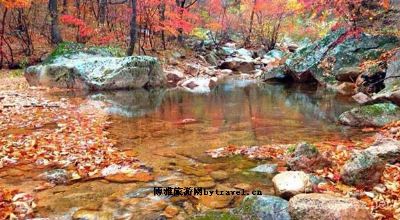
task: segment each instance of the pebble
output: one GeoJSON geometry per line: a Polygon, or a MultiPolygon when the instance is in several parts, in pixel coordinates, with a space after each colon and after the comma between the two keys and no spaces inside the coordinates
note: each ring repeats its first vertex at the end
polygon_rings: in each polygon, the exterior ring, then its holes
{"type": "Polygon", "coordinates": [[[168,218],[172,218],[176,216],[180,211],[179,210],[176,206],[170,205],[166,207],[163,213],[164,216],[168,218]]]}
{"type": "Polygon", "coordinates": [[[225,171],[219,170],[218,171],[214,171],[210,173],[210,176],[215,180],[220,181],[225,180],[229,178],[229,174],[225,171]]]}

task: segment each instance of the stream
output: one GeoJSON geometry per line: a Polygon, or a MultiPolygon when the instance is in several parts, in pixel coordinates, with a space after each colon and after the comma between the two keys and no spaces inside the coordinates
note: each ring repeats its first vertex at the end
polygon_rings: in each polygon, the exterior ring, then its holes
{"type": "MultiPolygon", "coordinates": [[[[39,216],[61,219],[68,219],[79,208],[90,210],[101,210],[105,219],[110,212],[119,219],[157,219],[166,206],[173,204],[179,208],[178,217],[184,218],[193,214],[209,210],[190,198],[180,198],[158,197],[153,195],[153,186],[205,186],[210,189],[218,186],[231,187],[240,184],[245,184],[251,188],[261,190],[263,194],[273,194],[272,175],[249,172],[250,169],[260,164],[271,163],[279,163],[279,161],[253,161],[236,156],[229,158],[213,159],[204,153],[208,150],[233,145],[295,144],[304,141],[310,142],[344,140],[361,140],[365,134],[357,130],[340,126],[336,121],[337,115],[357,105],[350,98],[308,85],[289,85],[257,83],[249,80],[228,80],[214,88],[207,94],[195,94],[176,89],[166,90],[143,90],[102,92],[85,95],[89,100],[107,103],[105,109],[110,115],[112,124],[109,130],[111,137],[118,141],[117,147],[124,150],[133,150],[141,162],[153,168],[155,181],[147,183],[115,183],[100,179],[76,183],[72,185],[59,185],[53,188],[38,192],[39,203],[37,207],[39,216]],[[210,173],[214,171],[223,171],[229,175],[219,179],[211,178],[210,173]]],[[[38,181],[27,177],[27,172],[34,176],[35,172],[22,169],[14,169],[15,173],[1,183],[28,190],[38,181]]],[[[235,206],[235,201],[220,207],[228,208],[235,206]]],[[[64,97],[74,96],[78,94],[60,94],[64,97]]]]}

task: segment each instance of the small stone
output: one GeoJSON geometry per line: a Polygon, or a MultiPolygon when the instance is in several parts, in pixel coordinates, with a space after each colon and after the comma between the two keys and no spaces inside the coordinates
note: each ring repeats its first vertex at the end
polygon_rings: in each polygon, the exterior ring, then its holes
{"type": "Polygon", "coordinates": [[[164,216],[168,218],[172,218],[176,216],[180,212],[178,208],[176,206],[170,205],[166,207],[163,213],[164,216]]]}
{"type": "Polygon", "coordinates": [[[72,216],[72,219],[75,220],[106,220],[113,219],[111,213],[102,211],[90,210],[82,209],[77,210],[72,216]]]}
{"type": "Polygon", "coordinates": [[[368,102],[372,101],[372,98],[371,98],[367,95],[364,93],[360,92],[352,96],[352,97],[356,102],[360,104],[364,104],[368,102]]]}
{"type": "Polygon", "coordinates": [[[250,169],[250,171],[255,172],[262,173],[273,174],[277,173],[277,171],[278,165],[276,164],[264,164],[260,165],[254,168],[250,169]]]}
{"type": "MultiPolygon", "coordinates": [[[[206,195],[204,194],[198,197],[199,201],[199,203],[209,208],[214,209],[220,209],[228,207],[234,199],[236,197],[233,195],[216,195],[216,191],[214,191],[214,192],[211,196],[210,194],[206,195]]],[[[228,187],[220,185],[221,186],[217,186],[216,190],[220,191],[218,192],[225,191],[229,191],[234,190],[228,187]]]]}
{"type": "Polygon", "coordinates": [[[215,182],[211,180],[212,181],[203,181],[197,182],[196,186],[198,187],[205,188],[212,188],[216,186],[215,182]]]}
{"type": "Polygon", "coordinates": [[[295,195],[302,193],[312,192],[312,186],[309,175],[302,171],[286,171],[276,175],[272,180],[275,189],[275,193],[279,196],[283,198],[287,199],[295,195]]]}
{"type": "Polygon", "coordinates": [[[69,180],[70,176],[66,170],[62,169],[57,169],[53,170],[47,171],[39,176],[43,177],[42,178],[49,182],[56,184],[66,184],[69,180]]]}
{"type": "Polygon", "coordinates": [[[237,189],[242,189],[246,191],[248,191],[253,187],[249,184],[244,183],[241,183],[237,184],[233,187],[237,189]]]}
{"type": "Polygon", "coordinates": [[[400,141],[394,139],[388,138],[380,138],[382,139],[377,139],[375,143],[365,150],[365,151],[377,156],[381,159],[390,163],[393,163],[400,162],[400,141]]]}
{"type": "Polygon", "coordinates": [[[373,190],[379,193],[385,193],[386,189],[386,186],[383,184],[376,184],[378,185],[374,186],[373,190]]]}
{"type": "Polygon", "coordinates": [[[385,167],[385,163],[377,156],[366,151],[363,151],[356,154],[348,161],[346,163],[342,168],[341,173],[341,178],[345,184],[361,187],[370,188],[379,183],[385,167]]]}
{"type": "Polygon", "coordinates": [[[331,165],[331,163],[326,157],[319,153],[318,149],[314,146],[310,144],[306,143],[302,143],[298,145],[297,145],[295,150],[293,154],[289,160],[288,159],[287,163],[291,170],[310,172],[327,167],[331,165]]]}
{"type": "Polygon", "coordinates": [[[218,171],[214,171],[210,173],[210,176],[215,180],[220,181],[225,180],[229,178],[229,174],[225,171],[219,170],[218,171]]]}

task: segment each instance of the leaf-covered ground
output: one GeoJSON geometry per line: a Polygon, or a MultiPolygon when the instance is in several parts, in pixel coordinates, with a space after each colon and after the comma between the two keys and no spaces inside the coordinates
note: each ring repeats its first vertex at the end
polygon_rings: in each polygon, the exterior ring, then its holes
{"type": "MultiPolygon", "coordinates": [[[[96,178],[104,178],[110,181],[148,181],[153,179],[150,169],[139,162],[135,157],[135,153],[130,151],[120,151],[115,147],[116,141],[110,138],[106,130],[110,123],[107,115],[100,110],[98,102],[91,102],[78,98],[66,99],[46,96],[48,91],[38,88],[27,89],[22,82],[17,88],[18,81],[12,80],[8,87],[3,86],[0,91],[0,169],[2,173],[19,166],[28,164],[31,168],[43,172],[37,177],[44,181],[42,185],[35,186],[37,190],[42,190],[55,185],[96,178]],[[62,176],[50,175],[51,171],[62,169],[62,176]]],[[[35,207],[34,196],[13,190],[1,188],[0,193],[0,219],[15,217],[22,219],[31,216],[35,207]]]]}

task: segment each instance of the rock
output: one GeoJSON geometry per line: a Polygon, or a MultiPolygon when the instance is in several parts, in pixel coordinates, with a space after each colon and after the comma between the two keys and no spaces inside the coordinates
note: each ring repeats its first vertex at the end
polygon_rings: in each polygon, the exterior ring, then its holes
{"type": "Polygon", "coordinates": [[[196,183],[197,188],[198,187],[205,188],[205,189],[212,188],[216,186],[216,183],[214,181],[210,180],[206,180],[204,181],[200,181],[196,183]]]}
{"type": "Polygon", "coordinates": [[[193,77],[195,78],[191,78],[182,82],[181,86],[187,90],[188,91],[195,93],[207,93],[211,91],[211,88],[215,87],[218,79],[215,77],[209,78],[197,77],[193,77]]]}
{"type": "Polygon", "coordinates": [[[295,196],[289,200],[289,213],[293,220],[301,220],[305,219],[312,220],[351,220],[356,219],[371,220],[373,219],[372,215],[367,207],[361,202],[356,199],[352,198],[338,197],[333,195],[325,194],[311,193],[313,194],[300,194],[295,196]]]}
{"type": "Polygon", "coordinates": [[[354,83],[357,79],[360,74],[362,73],[362,69],[359,67],[343,67],[338,70],[336,76],[335,75],[336,80],[343,82],[350,82],[354,83]]]}
{"type": "Polygon", "coordinates": [[[381,127],[387,124],[397,120],[400,118],[400,108],[394,104],[388,103],[377,103],[379,104],[367,105],[352,109],[343,113],[339,117],[339,122],[346,125],[354,127],[381,127]]]}
{"type": "Polygon", "coordinates": [[[364,93],[360,92],[356,94],[351,97],[359,104],[365,104],[371,101],[373,101],[371,100],[373,99],[364,93]]]}
{"type": "Polygon", "coordinates": [[[246,49],[242,48],[238,49],[234,52],[240,56],[245,57],[252,57],[253,55],[254,54],[250,51],[246,49]]]}
{"type": "Polygon", "coordinates": [[[125,197],[130,198],[144,198],[148,196],[149,194],[154,192],[154,189],[152,188],[141,188],[136,190],[135,190],[126,194],[125,197]]]}
{"type": "Polygon", "coordinates": [[[371,97],[374,98],[372,99],[379,101],[389,101],[394,103],[400,106],[400,50],[397,50],[393,57],[390,58],[387,64],[386,74],[385,78],[384,83],[385,88],[382,90],[377,94],[371,97]]]}
{"type": "Polygon", "coordinates": [[[229,57],[223,61],[219,67],[219,68],[224,69],[228,69],[245,73],[251,72],[251,71],[255,70],[254,61],[250,58],[245,59],[243,58],[233,57],[229,57]]]}
{"type": "Polygon", "coordinates": [[[379,35],[376,36],[363,33],[356,37],[347,33],[352,30],[347,30],[344,28],[339,28],[329,33],[322,39],[306,46],[298,49],[287,59],[285,63],[288,67],[290,73],[295,81],[306,82],[314,79],[323,85],[333,85],[337,83],[336,76],[338,72],[341,68],[355,67],[359,67],[362,62],[369,60],[375,60],[383,53],[391,49],[395,48],[399,40],[396,37],[379,35]]]}
{"type": "Polygon", "coordinates": [[[63,88],[85,90],[101,90],[124,89],[129,89],[147,87],[157,87],[162,86],[166,83],[166,79],[163,73],[159,63],[156,58],[146,56],[116,57],[112,57],[88,54],[89,53],[80,53],[64,56],[60,56],[56,58],[50,63],[45,63],[40,65],[28,67],[25,72],[25,77],[30,86],[42,86],[63,88]]]}
{"type": "Polygon", "coordinates": [[[90,210],[84,209],[80,209],[77,211],[72,215],[72,219],[75,220],[108,220],[113,219],[113,217],[111,213],[103,211],[90,210]]]}
{"type": "Polygon", "coordinates": [[[291,220],[290,216],[288,212],[288,202],[281,198],[274,196],[246,196],[241,203],[237,208],[235,208],[233,212],[237,215],[243,217],[240,219],[247,219],[274,220],[291,220]]]}
{"type": "Polygon", "coordinates": [[[342,35],[346,33],[346,30],[343,28],[341,28],[336,31],[331,32],[322,39],[306,47],[301,48],[294,53],[285,62],[289,69],[292,76],[295,81],[300,82],[307,82],[313,79],[312,72],[314,67],[315,69],[321,61],[329,50],[333,47],[335,43],[342,35]]]}
{"type": "Polygon", "coordinates": [[[354,83],[347,82],[343,82],[337,86],[336,89],[338,92],[344,95],[351,95],[355,94],[355,88],[356,88],[354,83]]]}
{"type": "Polygon", "coordinates": [[[174,70],[164,70],[164,72],[165,74],[169,85],[174,86],[176,86],[178,82],[184,79],[185,79],[184,73],[183,72],[176,69],[172,69],[174,70]]]}
{"type": "Polygon", "coordinates": [[[170,205],[168,206],[167,206],[163,212],[163,215],[168,218],[172,218],[179,214],[180,211],[179,210],[176,206],[170,205]]]}
{"type": "Polygon", "coordinates": [[[296,148],[294,152],[287,162],[290,169],[292,170],[310,172],[327,167],[331,165],[331,161],[330,161],[325,157],[321,155],[316,147],[311,145],[307,143],[300,143],[296,148]]]}
{"type": "Polygon", "coordinates": [[[374,155],[385,161],[392,163],[400,162],[400,141],[389,138],[380,138],[382,139],[377,139],[375,143],[365,150],[365,151],[374,155]]]}
{"type": "Polygon", "coordinates": [[[302,193],[312,192],[312,188],[311,183],[309,177],[305,172],[301,171],[286,171],[281,173],[280,173],[273,177],[272,181],[274,185],[275,191],[276,194],[281,197],[287,199],[295,195],[302,193]]]}
{"type": "Polygon", "coordinates": [[[361,74],[356,80],[357,92],[362,92],[367,94],[371,94],[376,93],[380,91],[385,87],[384,82],[385,74],[386,76],[385,69],[385,63],[382,62],[380,63],[372,66],[368,68],[368,70],[361,74]]]}
{"type": "Polygon", "coordinates": [[[379,183],[385,167],[385,163],[376,155],[370,153],[366,151],[362,151],[355,154],[350,160],[346,162],[341,171],[341,178],[343,182],[349,185],[354,185],[352,186],[371,188],[375,185],[379,183]]]}
{"type": "MultiPolygon", "coordinates": [[[[204,194],[198,197],[199,201],[199,203],[209,208],[214,209],[220,209],[228,207],[233,201],[235,197],[234,195],[216,195],[215,189],[214,192],[211,196],[209,192],[207,195],[204,194]]],[[[220,185],[216,187],[216,190],[221,191],[228,191],[235,190],[228,187],[220,185]]]]}
{"type": "Polygon", "coordinates": [[[249,170],[252,172],[265,173],[269,174],[273,174],[277,173],[277,171],[278,165],[276,164],[264,164],[260,165],[249,170]]]}
{"type": "Polygon", "coordinates": [[[221,47],[217,52],[217,53],[222,55],[224,56],[228,56],[232,55],[235,51],[235,48],[229,47],[221,47]]]}
{"type": "Polygon", "coordinates": [[[237,184],[233,187],[237,189],[242,189],[246,191],[250,190],[252,187],[250,184],[244,183],[241,183],[237,184]]]}
{"type": "Polygon", "coordinates": [[[268,71],[263,72],[261,76],[260,77],[262,80],[266,82],[270,81],[275,82],[273,81],[282,82],[286,82],[291,80],[290,75],[286,73],[286,69],[283,67],[276,67],[278,68],[274,68],[268,71]]]}
{"type": "Polygon", "coordinates": [[[216,171],[212,171],[210,174],[210,175],[213,179],[218,181],[225,180],[229,178],[229,174],[225,171],[220,170],[216,171]]]}
{"type": "Polygon", "coordinates": [[[218,56],[214,53],[216,52],[209,52],[211,53],[207,54],[205,58],[207,62],[213,66],[218,66],[218,56]]]}
{"type": "Polygon", "coordinates": [[[61,169],[56,169],[48,171],[40,175],[41,178],[49,182],[56,184],[65,184],[70,180],[70,176],[67,170],[61,169]]]}

